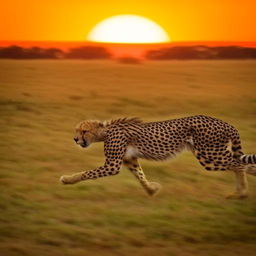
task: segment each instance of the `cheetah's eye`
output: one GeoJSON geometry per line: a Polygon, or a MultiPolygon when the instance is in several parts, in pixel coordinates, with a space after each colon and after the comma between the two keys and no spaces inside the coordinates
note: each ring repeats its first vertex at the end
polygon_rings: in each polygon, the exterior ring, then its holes
{"type": "Polygon", "coordinates": [[[84,130],[83,129],[82,134],[86,134],[88,131],[89,130],[84,130]]]}

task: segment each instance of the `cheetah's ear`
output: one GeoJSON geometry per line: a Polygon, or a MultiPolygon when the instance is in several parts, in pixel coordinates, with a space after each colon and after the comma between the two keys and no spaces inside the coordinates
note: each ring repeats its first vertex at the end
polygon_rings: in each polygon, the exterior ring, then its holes
{"type": "Polygon", "coordinates": [[[104,127],[104,124],[101,122],[99,122],[99,127],[104,127]]]}

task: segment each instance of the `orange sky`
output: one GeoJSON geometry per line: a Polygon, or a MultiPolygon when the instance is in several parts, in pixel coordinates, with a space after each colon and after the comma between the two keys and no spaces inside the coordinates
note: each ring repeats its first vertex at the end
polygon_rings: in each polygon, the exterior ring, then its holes
{"type": "Polygon", "coordinates": [[[163,27],[167,32],[173,41],[256,41],[256,1],[252,0],[214,0],[210,1],[196,0],[131,0],[127,1],[117,0],[95,0],[91,1],[83,0],[45,0],[41,1],[33,0],[7,0],[1,2],[0,13],[0,40],[25,40],[42,41],[46,40],[61,41],[84,41],[88,32],[99,22],[104,19],[114,15],[125,14],[134,14],[144,16],[153,20],[163,27]]]}

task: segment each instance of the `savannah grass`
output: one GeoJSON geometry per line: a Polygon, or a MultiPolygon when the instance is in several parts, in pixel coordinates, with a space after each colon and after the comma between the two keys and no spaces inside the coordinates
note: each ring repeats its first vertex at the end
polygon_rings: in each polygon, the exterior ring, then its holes
{"type": "Polygon", "coordinates": [[[234,174],[226,172],[207,172],[198,163],[190,153],[186,153],[173,160],[162,162],[140,161],[149,180],[161,183],[163,188],[156,198],[148,197],[129,171],[123,167],[119,175],[81,183],[73,186],[64,186],[59,183],[59,176],[98,167],[104,160],[102,144],[96,144],[85,150],[78,148],[73,141],[74,129],[76,123],[84,119],[96,119],[103,120],[128,116],[138,116],[146,121],[161,120],[197,114],[203,114],[218,117],[234,125],[241,133],[244,153],[256,153],[256,61],[177,61],[145,62],[134,66],[111,61],[77,61],[31,60],[27,61],[1,60],[0,65],[0,195],[0,254],[10,256],[27,255],[61,256],[114,255],[162,255],[175,256],[256,255],[256,178],[249,175],[250,197],[243,201],[234,201],[226,200],[223,195],[228,194],[234,190],[234,174]]]}

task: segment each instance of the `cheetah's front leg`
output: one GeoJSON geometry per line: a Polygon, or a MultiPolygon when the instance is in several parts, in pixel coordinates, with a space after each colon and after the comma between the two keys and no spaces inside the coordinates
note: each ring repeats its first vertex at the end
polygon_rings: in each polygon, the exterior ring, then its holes
{"type": "Polygon", "coordinates": [[[82,176],[83,172],[78,172],[80,173],[76,173],[72,175],[64,175],[60,177],[60,182],[63,184],[74,184],[82,180],[82,176]]]}
{"type": "Polygon", "coordinates": [[[81,181],[91,179],[96,179],[102,177],[114,175],[118,174],[121,166],[121,160],[116,160],[115,163],[106,164],[93,170],[76,173],[72,175],[67,175],[61,176],[60,181],[64,184],[74,184],[81,181]]]}
{"type": "Polygon", "coordinates": [[[64,184],[74,184],[81,181],[91,179],[96,179],[102,177],[114,175],[118,174],[122,163],[122,159],[126,149],[126,141],[121,133],[117,138],[116,138],[112,138],[108,141],[109,140],[105,141],[104,151],[106,157],[105,164],[93,170],[76,173],[72,175],[65,175],[60,178],[60,181],[64,184]]]}
{"type": "Polygon", "coordinates": [[[139,181],[148,194],[152,196],[154,195],[160,190],[161,186],[159,183],[154,182],[150,182],[147,180],[145,175],[142,169],[137,160],[138,159],[124,159],[123,163],[126,165],[126,166],[134,175],[139,181]]]}

